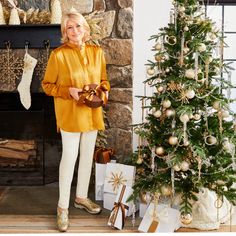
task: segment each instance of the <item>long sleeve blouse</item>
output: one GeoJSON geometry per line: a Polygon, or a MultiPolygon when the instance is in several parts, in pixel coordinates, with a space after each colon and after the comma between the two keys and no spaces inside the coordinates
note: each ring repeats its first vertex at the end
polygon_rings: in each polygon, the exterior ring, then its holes
{"type": "Polygon", "coordinates": [[[69,89],[70,87],[83,88],[84,85],[93,83],[94,84],[101,84],[106,86],[110,91],[110,85],[107,79],[105,57],[101,47],[92,45],[85,44],[81,49],[74,45],[69,43],[66,43],[52,51],[49,58],[44,78],[42,84],[43,89],[47,95],[54,97],[55,114],[56,116],[57,130],[61,129],[68,132],[85,132],[93,130],[104,130],[104,124],[102,107],[95,108],[91,108],[83,104],[78,105],[75,99],[70,96],[69,89]]]}

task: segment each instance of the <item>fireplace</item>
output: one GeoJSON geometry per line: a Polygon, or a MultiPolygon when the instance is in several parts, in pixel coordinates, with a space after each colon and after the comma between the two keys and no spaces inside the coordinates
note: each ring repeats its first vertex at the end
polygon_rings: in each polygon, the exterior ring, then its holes
{"type": "Polygon", "coordinates": [[[25,110],[20,102],[19,93],[0,93],[0,185],[42,185],[57,181],[58,179],[58,167],[61,154],[61,145],[60,136],[56,131],[53,99],[42,93],[31,93],[31,106],[29,110],[25,110]]]}

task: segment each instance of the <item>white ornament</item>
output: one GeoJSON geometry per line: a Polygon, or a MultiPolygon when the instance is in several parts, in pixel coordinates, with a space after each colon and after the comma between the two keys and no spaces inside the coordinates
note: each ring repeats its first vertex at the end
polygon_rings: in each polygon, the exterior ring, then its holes
{"type": "Polygon", "coordinates": [[[15,8],[14,7],[11,11],[10,15],[9,24],[10,25],[20,25],[20,20],[17,9],[15,8]]]}
{"type": "Polygon", "coordinates": [[[0,25],[5,25],[6,24],[3,11],[2,4],[0,1],[0,25]]]}
{"type": "Polygon", "coordinates": [[[169,144],[172,145],[176,145],[178,142],[178,138],[174,136],[170,136],[168,140],[169,144]]]}
{"type": "Polygon", "coordinates": [[[168,73],[170,72],[170,69],[168,68],[167,67],[165,71],[168,73]]]}
{"type": "Polygon", "coordinates": [[[189,163],[187,161],[183,161],[180,166],[182,171],[188,171],[189,169],[189,163]]]}
{"type": "Polygon", "coordinates": [[[189,69],[185,71],[185,77],[189,78],[190,79],[194,79],[195,75],[195,70],[191,69],[189,69]]]}
{"type": "Polygon", "coordinates": [[[203,43],[201,43],[198,48],[199,52],[203,52],[206,51],[206,45],[203,43]]]}
{"type": "Polygon", "coordinates": [[[170,100],[164,100],[162,103],[162,104],[164,108],[168,108],[172,105],[171,104],[170,100]]]}
{"type": "Polygon", "coordinates": [[[184,123],[187,123],[189,120],[189,116],[186,114],[184,114],[180,116],[180,121],[184,123]]]}
{"type": "Polygon", "coordinates": [[[162,113],[160,110],[158,110],[154,112],[153,115],[157,118],[161,117],[162,113]]]}
{"type": "Polygon", "coordinates": [[[59,0],[55,0],[52,2],[51,11],[51,24],[61,24],[62,12],[61,8],[61,4],[59,0]]]}
{"type": "Polygon", "coordinates": [[[186,97],[189,99],[191,99],[195,97],[195,93],[194,90],[188,90],[186,93],[186,97]]]}

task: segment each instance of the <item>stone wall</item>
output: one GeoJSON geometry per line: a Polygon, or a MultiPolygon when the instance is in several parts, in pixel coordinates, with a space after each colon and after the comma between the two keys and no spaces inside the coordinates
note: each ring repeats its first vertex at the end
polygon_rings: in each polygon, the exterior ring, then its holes
{"type": "Polygon", "coordinates": [[[133,88],[132,79],[132,42],[133,20],[133,4],[132,0],[79,0],[81,1],[73,0],[61,0],[63,10],[67,10],[72,6],[84,14],[88,14],[94,11],[98,11],[97,15],[103,19],[100,24],[102,31],[100,43],[104,50],[106,55],[108,77],[111,84],[111,90],[109,98],[109,104],[107,110],[107,128],[106,132],[108,145],[114,148],[117,156],[122,159],[127,158],[132,151],[132,133],[130,127],[132,120],[132,86],[133,88]]]}
{"type": "MultiPolygon", "coordinates": [[[[133,20],[133,5],[132,0],[61,0],[62,11],[66,11],[73,7],[85,15],[96,11],[96,17],[103,19],[99,24],[101,30],[100,43],[104,50],[107,63],[108,78],[111,84],[111,91],[109,97],[109,104],[106,109],[107,119],[107,130],[106,130],[108,146],[113,147],[118,158],[125,159],[132,151],[132,134],[130,126],[132,122],[132,86],[132,42],[133,20]]],[[[23,9],[26,10],[32,7],[43,9],[50,9],[50,0],[41,1],[43,0],[18,0],[18,6],[23,9]]],[[[31,51],[33,57],[36,52],[31,51]]],[[[23,57],[23,51],[19,52],[23,57]]]]}

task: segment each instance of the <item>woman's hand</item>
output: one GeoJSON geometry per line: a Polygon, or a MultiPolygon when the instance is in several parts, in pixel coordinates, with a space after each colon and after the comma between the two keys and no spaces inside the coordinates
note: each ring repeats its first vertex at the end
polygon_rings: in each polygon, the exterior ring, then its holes
{"type": "Polygon", "coordinates": [[[73,87],[70,87],[69,90],[70,95],[77,101],[79,100],[79,92],[82,92],[82,89],[77,88],[73,87]]]}

